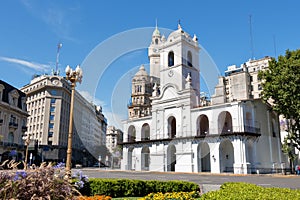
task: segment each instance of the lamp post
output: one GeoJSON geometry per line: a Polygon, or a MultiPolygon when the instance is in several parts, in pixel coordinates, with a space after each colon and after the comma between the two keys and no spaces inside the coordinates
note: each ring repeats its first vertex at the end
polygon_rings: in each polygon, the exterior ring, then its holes
{"type": "Polygon", "coordinates": [[[28,135],[24,138],[25,140],[26,150],[25,155],[25,159],[24,164],[25,166],[24,167],[25,171],[27,169],[28,157],[28,149],[31,139],[30,138],[30,134],[26,134],[28,135]]]}
{"type": "Polygon", "coordinates": [[[75,71],[72,70],[69,65],[68,65],[65,70],[66,74],[66,79],[70,81],[71,85],[71,95],[70,112],[69,125],[68,142],[67,153],[66,168],[66,172],[65,177],[69,179],[71,178],[71,173],[72,161],[71,163],[72,157],[72,145],[73,125],[73,117],[74,99],[74,95],[75,91],[76,83],[77,82],[81,83],[83,73],[79,65],[76,67],[75,71]]]}

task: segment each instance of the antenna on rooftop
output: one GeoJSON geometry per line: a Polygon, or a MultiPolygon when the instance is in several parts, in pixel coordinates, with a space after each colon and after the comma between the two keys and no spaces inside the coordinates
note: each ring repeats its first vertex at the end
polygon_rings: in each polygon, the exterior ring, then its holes
{"type": "Polygon", "coordinates": [[[251,60],[255,59],[254,58],[254,53],[253,40],[252,25],[252,16],[250,13],[249,17],[249,21],[250,31],[250,38],[251,52],[251,60]]]}
{"type": "Polygon", "coordinates": [[[56,72],[55,70],[54,75],[59,75],[58,69],[59,59],[59,52],[62,47],[62,43],[59,42],[57,46],[57,50],[56,61],[56,72]]]}

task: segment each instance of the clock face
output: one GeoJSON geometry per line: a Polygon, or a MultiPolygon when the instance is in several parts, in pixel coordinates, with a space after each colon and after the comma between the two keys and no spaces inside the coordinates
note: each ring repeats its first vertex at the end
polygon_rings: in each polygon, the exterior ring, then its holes
{"type": "Polygon", "coordinates": [[[169,70],[168,75],[170,77],[172,77],[174,74],[173,70],[169,70]]]}
{"type": "Polygon", "coordinates": [[[158,50],[159,49],[155,48],[154,47],[153,52],[157,53],[155,52],[158,52],[158,50]]]}
{"type": "Polygon", "coordinates": [[[53,86],[54,85],[58,85],[59,81],[55,79],[55,80],[52,81],[53,86]]]}

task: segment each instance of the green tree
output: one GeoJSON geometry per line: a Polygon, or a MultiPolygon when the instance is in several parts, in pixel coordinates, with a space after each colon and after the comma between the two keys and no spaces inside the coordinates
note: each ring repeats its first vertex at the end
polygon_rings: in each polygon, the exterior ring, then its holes
{"type": "Polygon", "coordinates": [[[288,135],[284,142],[283,149],[284,153],[288,155],[290,159],[295,159],[290,151],[293,151],[294,147],[300,150],[300,85],[300,48],[299,50],[293,51],[287,50],[285,56],[279,56],[277,60],[273,58],[269,63],[269,69],[264,71],[260,71],[259,77],[263,79],[262,87],[263,85],[262,97],[264,101],[268,101],[270,98],[273,105],[273,109],[280,114],[281,114],[286,118],[288,122],[287,127],[288,135]]]}

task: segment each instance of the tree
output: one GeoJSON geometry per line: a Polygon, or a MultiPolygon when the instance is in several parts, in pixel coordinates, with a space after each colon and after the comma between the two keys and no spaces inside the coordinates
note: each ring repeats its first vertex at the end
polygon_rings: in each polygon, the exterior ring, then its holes
{"type": "MultiPolygon", "coordinates": [[[[263,100],[267,102],[270,98],[273,105],[274,111],[284,116],[288,121],[287,127],[288,135],[284,143],[283,150],[287,155],[291,155],[290,151],[294,148],[300,149],[300,82],[300,48],[299,50],[293,51],[287,50],[285,56],[279,56],[277,60],[273,58],[269,63],[269,67],[268,70],[262,71],[259,73],[259,77],[263,80],[262,83],[263,88],[262,95],[263,100]]],[[[290,160],[292,157],[289,156],[290,160]]]]}

